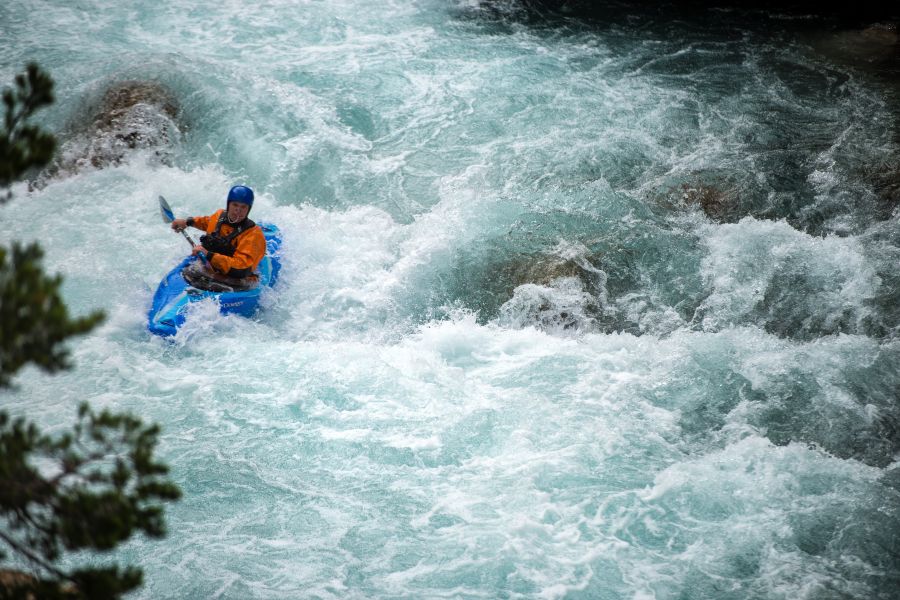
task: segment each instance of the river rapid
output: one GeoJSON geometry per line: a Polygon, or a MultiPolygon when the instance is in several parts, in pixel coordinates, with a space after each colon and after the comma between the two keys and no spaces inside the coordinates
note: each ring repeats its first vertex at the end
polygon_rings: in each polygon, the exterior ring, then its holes
{"type": "Polygon", "coordinates": [[[162,427],[159,452],[185,496],[166,510],[168,534],[164,540],[133,539],[108,559],[143,567],[146,583],[129,598],[293,598],[890,599],[900,590],[900,158],[897,32],[887,27],[845,30],[815,19],[720,10],[690,16],[616,5],[602,20],[526,11],[514,2],[438,1],[113,2],[108,0],[9,0],[0,4],[0,81],[7,83],[33,59],[53,75],[58,101],[38,119],[60,139],[59,161],[1,209],[1,242],[38,240],[46,251],[45,268],[64,275],[64,296],[74,315],[104,309],[106,323],[70,344],[75,369],[52,376],[27,368],[0,397],[2,408],[58,432],[72,423],[78,403],[134,413],[162,427]],[[211,214],[234,184],[251,185],[258,195],[250,217],[275,223],[283,230],[281,278],[255,319],[219,315],[215,305],[201,303],[171,341],[148,334],[145,317],[156,284],[189,248],[160,221],[156,196],[163,194],[179,216],[211,214]],[[123,109],[108,98],[123,86],[139,99],[123,109]]]}

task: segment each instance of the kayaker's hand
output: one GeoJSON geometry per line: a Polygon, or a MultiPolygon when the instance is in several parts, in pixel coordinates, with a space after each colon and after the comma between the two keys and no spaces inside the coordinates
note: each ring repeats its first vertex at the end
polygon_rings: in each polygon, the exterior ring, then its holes
{"type": "Polygon", "coordinates": [[[193,255],[200,255],[205,257],[206,251],[206,250],[203,246],[198,244],[193,247],[192,252],[193,255]]]}
{"type": "Polygon", "coordinates": [[[176,231],[180,232],[187,228],[187,223],[186,219],[174,219],[171,224],[171,228],[176,231]]]}

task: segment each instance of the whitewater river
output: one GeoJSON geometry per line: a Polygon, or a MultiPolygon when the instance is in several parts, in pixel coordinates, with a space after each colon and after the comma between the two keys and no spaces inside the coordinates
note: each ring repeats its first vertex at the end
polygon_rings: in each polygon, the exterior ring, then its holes
{"type": "Polygon", "coordinates": [[[158,450],[184,495],[166,510],[169,535],[161,541],[135,538],[109,558],[144,568],[146,584],[129,598],[291,598],[882,599],[900,594],[900,185],[896,29],[839,31],[814,19],[756,16],[724,11],[683,18],[655,10],[611,10],[603,19],[552,18],[519,10],[512,1],[218,1],[6,0],[0,3],[0,79],[5,85],[33,59],[55,79],[57,100],[38,120],[61,140],[60,162],[0,210],[0,242],[40,240],[47,270],[64,275],[64,295],[74,315],[104,309],[106,323],[70,344],[75,369],[52,377],[29,367],[16,378],[17,389],[0,393],[2,408],[59,432],[72,423],[78,402],[134,413],[163,427],[158,450]],[[258,194],[250,218],[277,223],[284,233],[281,279],[256,319],[219,316],[214,305],[200,304],[172,341],[149,335],[145,318],[156,283],[189,249],[159,218],[157,196],[163,194],[179,216],[212,214],[233,184],[250,184],[258,194]],[[104,95],[124,84],[157,99],[111,115],[104,95]]]}

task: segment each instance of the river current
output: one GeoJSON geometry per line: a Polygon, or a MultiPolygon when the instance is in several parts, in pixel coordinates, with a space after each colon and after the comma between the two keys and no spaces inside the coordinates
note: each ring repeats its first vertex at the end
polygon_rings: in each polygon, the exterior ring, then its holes
{"type": "Polygon", "coordinates": [[[55,78],[57,101],[37,119],[60,139],[59,161],[0,210],[0,242],[40,240],[48,272],[63,274],[65,299],[74,315],[104,309],[106,323],[70,344],[74,369],[52,376],[27,368],[0,397],[2,408],[57,432],[71,424],[79,401],[136,414],[163,427],[159,452],[185,496],[166,510],[168,536],[162,540],[134,539],[110,558],[146,572],[136,598],[293,598],[890,599],[900,590],[900,159],[897,30],[885,27],[846,30],[809,18],[719,10],[690,17],[618,6],[603,20],[535,14],[512,2],[438,1],[113,2],[108,0],[8,0],[0,4],[0,80],[6,84],[33,59],[55,78]],[[162,193],[180,216],[211,214],[233,184],[249,184],[258,194],[250,217],[278,224],[284,234],[281,278],[255,319],[219,315],[214,304],[199,304],[172,341],[149,335],[145,317],[156,284],[189,249],[160,219],[156,197],[162,193]],[[110,109],[109,89],[124,89],[139,101],[110,109]]]}

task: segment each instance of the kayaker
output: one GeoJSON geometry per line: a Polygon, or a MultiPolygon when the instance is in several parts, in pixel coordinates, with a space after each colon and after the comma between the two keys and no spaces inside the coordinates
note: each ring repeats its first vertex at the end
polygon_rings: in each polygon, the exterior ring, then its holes
{"type": "Polygon", "coordinates": [[[203,274],[226,282],[233,287],[253,287],[259,279],[255,272],[258,265],[266,253],[266,242],[262,229],[248,218],[254,199],[254,194],[251,188],[244,186],[233,186],[227,196],[225,209],[220,209],[211,215],[174,219],[171,224],[172,229],[180,231],[188,227],[193,227],[207,232],[200,239],[200,244],[195,245],[192,251],[193,255],[200,255],[211,269],[203,269],[203,274]]]}

